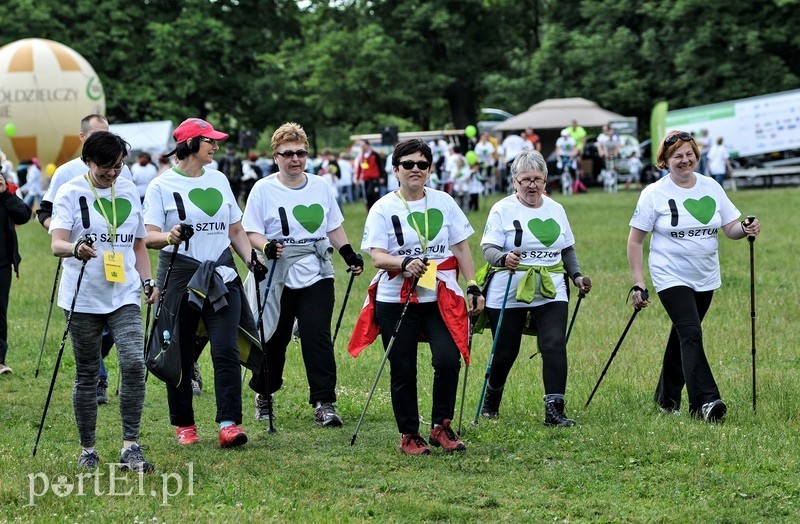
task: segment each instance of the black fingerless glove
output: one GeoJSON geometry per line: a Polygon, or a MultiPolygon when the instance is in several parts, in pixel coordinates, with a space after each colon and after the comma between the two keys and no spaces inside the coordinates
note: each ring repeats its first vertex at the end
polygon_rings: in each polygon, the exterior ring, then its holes
{"type": "Polygon", "coordinates": [[[273,260],[277,259],[278,255],[277,240],[273,239],[264,245],[263,250],[264,254],[268,260],[273,260]]]}
{"type": "Polygon", "coordinates": [[[364,266],[363,257],[359,254],[355,252],[350,244],[345,244],[339,249],[339,253],[342,257],[348,266],[354,267],[358,267],[363,269],[364,266]]]}

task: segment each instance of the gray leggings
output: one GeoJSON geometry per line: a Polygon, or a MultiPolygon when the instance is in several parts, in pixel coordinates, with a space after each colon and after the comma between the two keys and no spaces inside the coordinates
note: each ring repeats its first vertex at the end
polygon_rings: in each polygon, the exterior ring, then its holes
{"type": "Polygon", "coordinates": [[[134,441],[139,437],[141,417],[145,394],[145,370],[143,350],[144,338],[141,311],[139,305],[126,305],[109,314],[74,313],[71,321],[70,332],[76,368],[75,382],[73,393],[73,404],[80,441],[83,447],[91,448],[95,446],[96,423],[98,409],[96,388],[100,370],[103,326],[108,326],[116,343],[121,377],[119,405],[122,422],[122,439],[134,441]]]}

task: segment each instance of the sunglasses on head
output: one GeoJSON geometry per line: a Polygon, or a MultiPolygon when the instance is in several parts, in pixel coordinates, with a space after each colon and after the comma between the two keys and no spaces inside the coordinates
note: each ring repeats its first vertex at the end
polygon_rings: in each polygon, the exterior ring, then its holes
{"type": "Polygon", "coordinates": [[[306,158],[308,155],[308,151],[304,150],[295,150],[297,151],[290,150],[280,152],[276,152],[275,154],[282,157],[286,159],[290,159],[296,155],[300,159],[306,158]]]}
{"type": "Polygon", "coordinates": [[[427,161],[421,160],[423,161],[417,161],[406,160],[398,163],[403,169],[407,170],[411,170],[415,165],[421,170],[427,170],[431,164],[427,161]]]}
{"type": "Polygon", "coordinates": [[[684,141],[693,141],[694,137],[688,133],[683,132],[668,136],[664,141],[664,146],[670,146],[674,144],[679,140],[684,141]]]}

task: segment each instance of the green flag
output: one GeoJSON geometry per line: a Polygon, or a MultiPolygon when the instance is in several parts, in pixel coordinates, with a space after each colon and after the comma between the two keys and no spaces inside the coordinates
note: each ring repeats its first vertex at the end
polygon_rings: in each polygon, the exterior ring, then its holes
{"type": "Polygon", "coordinates": [[[651,155],[652,163],[656,166],[658,159],[657,161],[658,146],[662,138],[665,134],[666,123],[666,114],[668,110],[668,101],[660,101],[654,105],[651,114],[650,124],[651,142],[651,155]]]}

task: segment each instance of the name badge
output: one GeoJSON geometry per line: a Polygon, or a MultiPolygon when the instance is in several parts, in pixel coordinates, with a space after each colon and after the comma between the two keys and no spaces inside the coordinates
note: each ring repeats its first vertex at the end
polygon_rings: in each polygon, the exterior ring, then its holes
{"type": "Polygon", "coordinates": [[[106,251],[103,256],[104,267],[106,280],[110,282],[123,283],[126,281],[124,267],[124,261],[122,253],[106,251]]]}
{"type": "Polygon", "coordinates": [[[438,264],[434,261],[427,261],[427,270],[419,280],[417,285],[426,289],[435,290],[436,288],[436,280],[437,270],[438,264]]]}

